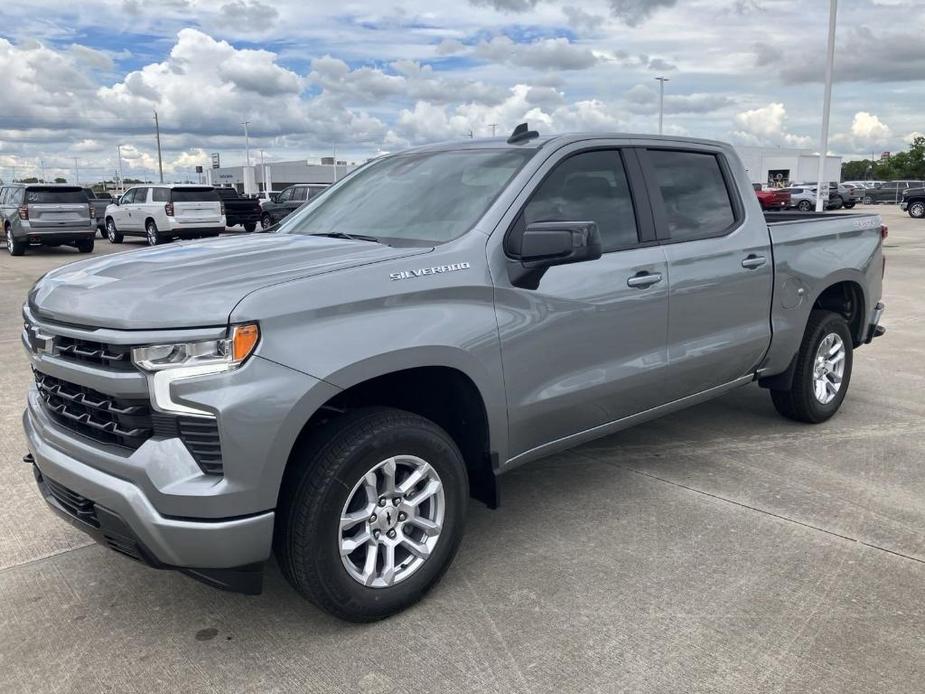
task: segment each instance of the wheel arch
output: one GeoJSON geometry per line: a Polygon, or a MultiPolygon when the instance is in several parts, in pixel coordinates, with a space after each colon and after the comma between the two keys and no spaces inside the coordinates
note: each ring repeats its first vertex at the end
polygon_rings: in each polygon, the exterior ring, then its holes
{"type": "Polygon", "coordinates": [[[470,375],[453,366],[435,364],[398,369],[375,374],[364,371],[365,377],[344,382],[342,373],[337,383],[340,390],[315,409],[302,426],[291,448],[281,479],[281,486],[286,483],[286,475],[303,445],[320,427],[337,417],[361,407],[390,407],[414,413],[433,421],[450,435],[461,451],[467,468],[471,496],[495,509],[499,502],[495,473],[498,463],[498,454],[492,451],[490,413],[483,394],[470,375]]]}
{"type": "MultiPolygon", "coordinates": [[[[866,298],[863,286],[857,279],[841,279],[830,283],[816,297],[812,305],[812,309],[818,309],[829,310],[840,314],[847,320],[854,343],[854,348],[864,343],[864,330],[866,326],[866,298]]],[[[807,315],[807,325],[809,319],[807,315]]]]}

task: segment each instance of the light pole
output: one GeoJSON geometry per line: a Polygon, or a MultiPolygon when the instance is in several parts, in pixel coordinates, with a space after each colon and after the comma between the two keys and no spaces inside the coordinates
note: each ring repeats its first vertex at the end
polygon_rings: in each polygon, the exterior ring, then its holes
{"type": "Polygon", "coordinates": [[[118,154],[119,174],[119,178],[120,192],[124,194],[124,178],[122,161],[121,150],[121,144],[117,145],[118,154]]]}
{"type": "Polygon", "coordinates": [[[496,131],[497,126],[498,128],[498,124],[494,123],[490,124],[487,125],[492,129],[492,137],[495,137],[496,131]]]}
{"type": "Polygon", "coordinates": [[[250,122],[246,120],[241,124],[244,126],[245,144],[246,166],[250,167],[249,146],[248,126],[250,122]]]}
{"type": "Polygon", "coordinates": [[[826,162],[832,86],[835,45],[835,37],[837,6],[837,0],[830,0],[826,67],[822,125],[817,183],[816,212],[821,212],[828,199],[829,188],[828,182],[825,178],[825,166],[826,162]]]}
{"type": "Polygon", "coordinates": [[[164,183],[163,173],[161,149],[161,144],[160,140],[158,115],[157,111],[154,111],[154,116],[156,131],[156,137],[158,156],[159,177],[160,183],[164,183]]]}
{"type": "Polygon", "coordinates": [[[659,90],[659,107],[658,130],[658,134],[663,134],[663,123],[664,101],[664,86],[665,82],[670,81],[669,78],[659,76],[654,78],[660,83],[659,90]]]}
{"type": "Polygon", "coordinates": [[[46,178],[45,163],[43,159],[40,159],[40,163],[42,174],[42,183],[47,183],[46,178]]]}
{"type": "Polygon", "coordinates": [[[79,178],[79,165],[78,158],[76,157],[74,158],[75,168],[75,181],[78,185],[80,183],[79,178]]]}

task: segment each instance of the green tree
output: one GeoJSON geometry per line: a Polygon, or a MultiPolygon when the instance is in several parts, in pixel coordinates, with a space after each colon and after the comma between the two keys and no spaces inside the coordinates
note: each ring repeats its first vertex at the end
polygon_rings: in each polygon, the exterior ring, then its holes
{"type": "Polygon", "coordinates": [[[67,179],[65,178],[60,177],[56,177],[54,180],[55,183],[67,183],[67,179]]]}
{"type": "Polygon", "coordinates": [[[925,136],[916,136],[907,151],[899,152],[884,160],[874,161],[867,159],[856,161],[842,163],[842,180],[862,180],[871,177],[878,180],[925,180],[925,136]]]}

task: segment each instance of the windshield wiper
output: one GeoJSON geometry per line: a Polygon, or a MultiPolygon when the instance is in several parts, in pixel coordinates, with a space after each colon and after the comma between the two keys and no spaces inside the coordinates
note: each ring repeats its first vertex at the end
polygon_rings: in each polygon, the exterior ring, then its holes
{"type": "Polygon", "coordinates": [[[352,234],[340,231],[333,231],[329,232],[308,234],[311,235],[322,236],[332,238],[338,238],[352,240],[365,241],[377,243],[383,245],[389,245],[377,237],[359,234],[352,234]]]}

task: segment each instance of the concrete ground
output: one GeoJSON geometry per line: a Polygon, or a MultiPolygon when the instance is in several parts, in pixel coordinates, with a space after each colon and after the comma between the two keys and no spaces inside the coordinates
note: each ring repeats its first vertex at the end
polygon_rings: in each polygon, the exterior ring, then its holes
{"type": "MultiPolygon", "coordinates": [[[[889,224],[885,337],[857,352],[850,394],[836,419],[814,428],[778,418],[766,393],[752,386],[716,401],[519,469],[502,479],[502,509],[492,512],[473,502],[463,548],[443,582],[418,606],[383,623],[359,627],[334,620],[297,597],[271,565],[263,596],[248,597],[214,591],[180,575],[148,569],[94,544],[51,514],[38,496],[29,467],[19,462],[25,448],[19,420],[30,373],[19,343],[19,309],[28,288],[46,270],[79,258],[72,249],[39,250],[17,259],[0,252],[0,628],[0,692],[213,692],[544,692],[922,692],[925,687],[925,283],[925,224],[886,206],[876,208],[889,224]]],[[[101,240],[97,254],[114,250],[101,240]]]]}

